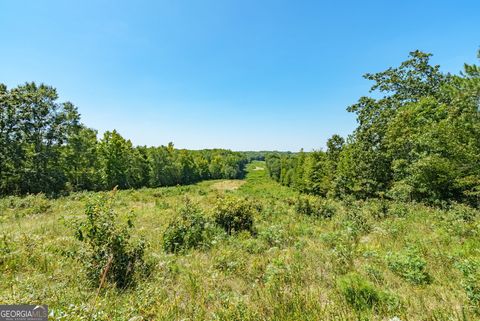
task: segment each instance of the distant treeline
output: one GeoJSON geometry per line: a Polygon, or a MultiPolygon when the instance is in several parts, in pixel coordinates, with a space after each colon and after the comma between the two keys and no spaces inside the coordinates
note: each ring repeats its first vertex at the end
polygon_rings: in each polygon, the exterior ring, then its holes
{"type": "Polygon", "coordinates": [[[247,158],[249,162],[256,160],[261,161],[265,161],[266,158],[270,155],[283,155],[287,156],[290,155],[294,155],[294,153],[290,151],[243,151],[242,154],[247,158]]]}
{"type": "Polygon", "coordinates": [[[173,144],[157,147],[133,146],[130,140],[125,139],[116,130],[105,132],[101,139],[97,139],[97,132],[81,123],[77,109],[71,102],[59,103],[56,90],[50,86],[27,83],[9,90],[5,85],[0,84],[0,195],[38,193],[54,195],[71,191],[111,189],[115,186],[122,188],[154,187],[193,183],[204,179],[239,178],[243,176],[245,164],[251,159],[265,157],[260,153],[251,155],[219,149],[194,151],[174,148],[173,144]]]}
{"type": "Polygon", "coordinates": [[[292,186],[303,192],[338,197],[353,196],[357,198],[384,197],[408,201],[414,200],[434,203],[455,201],[468,203],[474,206],[480,206],[480,67],[465,64],[463,73],[453,75],[440,72],[439,66],[432,66],[429,61],[430,55],[416,50],[410,53],[410,57],[397,68],[390,68],[380,73],[366,74],[365,78],[374,82],[370,92],[375,92],[374,97],[362,97],[347,110],[357,115],[358,128],[346,139],[334,134],[328,141],[326,151],[302,152],[295,155],[268,155],[267,166],[271,177],[285,185],[292,186]]]}

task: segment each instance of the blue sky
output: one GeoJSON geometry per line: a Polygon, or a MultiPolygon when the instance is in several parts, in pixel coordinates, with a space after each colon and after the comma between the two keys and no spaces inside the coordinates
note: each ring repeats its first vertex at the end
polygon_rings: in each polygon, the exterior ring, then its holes
{"type": "Polygon", "coordinates": [[[238,150],[307,150],[322,148],[330,135],[337,133],[346,136],[355,128],[355,116],[345,111],[346,107],[368,92],[369,84],[361,75],[397,65],[407,57],[409,51],[417,49],[434,53],[433,62],[441,65],[444,71],[459,72],[464,62],[475,63],[480,41],[480,1],[335,1],[229,0],[165,1],[75,1],[1,0],[0,5],[0,81],[12,87],[27,81],[43,82],[57,88],[62,101],[69,100],[79,107],[84,124],[102,131],[116,129],[135,144],[158,145],[173,141],[177,147],[194,149],[220,147],[238,150]]]}

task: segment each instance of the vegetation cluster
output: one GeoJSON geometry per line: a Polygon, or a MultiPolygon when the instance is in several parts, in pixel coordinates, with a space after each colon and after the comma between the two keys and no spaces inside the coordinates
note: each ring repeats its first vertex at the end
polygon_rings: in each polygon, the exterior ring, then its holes
{"type": "Polygon", "coordinates": [[[383,72],[365,74],[365,78],[374,82],[371,88],[372,97],[363,96],[354,104],[347,109],[357,115],[358,128],[346,139],[334,134],[328,141],[326,151],[303,152],[293,155],[267,155],[267,167],[271,177],[285,185],[310,194],[343,198],[352,197],[357,199],[382,198],[405,201],[420,201],[441,206],[446,203],[459,202],[475,207],[480,207],[480,66],[466,64],[462,73],[458,75],[441,73],[439,66],[430,64],[430,54],[414,50],[408,59],[395,68],[389,68],[383,72]]]}

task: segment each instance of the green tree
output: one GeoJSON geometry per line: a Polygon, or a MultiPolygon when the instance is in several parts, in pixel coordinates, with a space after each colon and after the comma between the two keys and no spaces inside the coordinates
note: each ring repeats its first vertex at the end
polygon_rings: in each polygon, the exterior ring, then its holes
{"type": "Polygon", "coordinates": [[[271,154],[273,155],[268,155],[266,159],[266,163],[268,171],[269,176],[275,180],[278,181],[280,180],[281,172],[281,163],[280,156],[276,154],[271,154]]]}
{"type": "Polygon", "coordinates": [[[38,85],[32,82],[17,87],[8,91],[4,85],[0,86],[1,112],[0,130],[1,134],[0,143],[5,150],[5,154],[0,161],[2,175],[1,179],[2,193],[35,193],[44,192],[50,194],[57,193],[65,187],[66,179],[60,157],[63,146],[67,143],[69,130],[73,127],[78,126],[80,117],[75,106],[70,103],[57,103],[58,95],[54,88],[42,84],[38,85]]]}
{"type": "Polygon", "coordinates": [[[104,188],[111,189],[116,186],[120,188],[128,188],[133,187],[132,176],[132,163],[133,150],[131,142],[129,140],[125,140],[116,130],[105,132],[103,137],[99,144],[99,154],[101,167],[100,168],[104,188]]]}
{"type": "Polygon", "coordinates": [[[466,66],[463,76],[454,76],[448,84],[441,88],[438,97],[429,96],[401,107],[394,118],[390,123],[387,131],[386,140],[387,151],[392,160],[392,167],[394,175],[394,183],[389,193],[395,198],[425,200],[432,202],[439,200],[448,200],[467,201],[473,204],[478,204],[480,149],[480,117],[478,107],[480,89],[478,71],[477,66],[466,66]]]}
{"type": "Polygon", "coordinates": [[[348,111],[356,113],[358,126],[352,137],[351,143],[355,145],[340,157],[351,157],[353,160],[344,160],[342,168],[337,179],[341,184],[343,189],[360,197],[375,196],[386,191],[392,183],[392,161],[386,149],[385,137],[389,124],[402,106],[417,102],[425,97],[437,97],[441,95],[440,88],[449,82],[452,78],[439,72],[439,66],[433,66],[428,63],[431,55],[418,51],[410,52],[410,58],[396,68],[389,68],[385,71],[363,76],[367,79],[375,82],[370,89],[384,95],[382,98],[376,99],[369,97],[361,97],[357,103],[349,107],[348,111]]]}
{"type": "Polygon", "coordinates": [[[95,190],[100,188],[101,178],[98,171],[97,135],[97,131],[83,126],[78,126],[71,131],[68,138],[68,144],[64,146],[62,157],[64,170],[71,189],[76,191],[85,190],[95,190]]]}

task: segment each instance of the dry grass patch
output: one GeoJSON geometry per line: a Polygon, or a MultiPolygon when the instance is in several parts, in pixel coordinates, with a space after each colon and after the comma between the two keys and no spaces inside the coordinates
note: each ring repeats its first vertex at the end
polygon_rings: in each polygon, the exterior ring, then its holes
{"type": "Polygon", "coordinates": [[[223,180],[225,181],[220,181],[215,183],[211,185],[212,189],[215,189],[221,191],[231,191],[236,190],[241,186],[247,182],[244,180],[223,180]]]}

